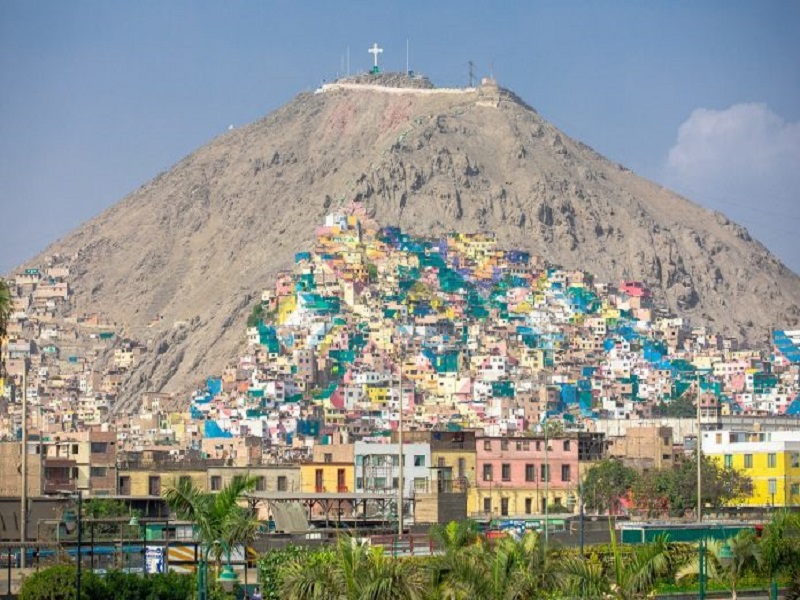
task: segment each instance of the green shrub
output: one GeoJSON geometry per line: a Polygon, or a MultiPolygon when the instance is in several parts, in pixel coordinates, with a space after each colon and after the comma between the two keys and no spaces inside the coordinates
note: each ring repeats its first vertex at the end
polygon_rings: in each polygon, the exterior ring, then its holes
{"type": "MultiPolygon", "coordinates": [[[[193,576],[174,573],[151,575],[145,578],[140,575],[111,571],[102,578],[85,569],[82,573],[82,600],[107,600],[111,597],[115,600],[186,600],[193,595],[196,581],[193,576]]],[[[25,579],[20,591],[20,600],[74,600],[76,593],[76,568],[72,565],[58,565],[37,572],[25,579]]]]}

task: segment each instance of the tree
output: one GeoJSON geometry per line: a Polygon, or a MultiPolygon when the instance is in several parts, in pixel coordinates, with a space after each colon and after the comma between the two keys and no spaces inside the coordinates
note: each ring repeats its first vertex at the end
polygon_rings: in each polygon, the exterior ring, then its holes
{"type": "Polygon", "coordinates": [[[618,598],[624,600],[643,597],[651,593],[658,579],[670,573],[673,567],[672,549],[665,535],[660,536],[652,542],[635,546],[630,552],[624,555],[616,542],[616,534],[612,531],[611,541],[612,547],[612,555],[610,563],[601,561],[596,555],[587,560],[577,556],[569,557],[562,561],[561,572],[563,576],[561,580],[562,590],[571,598],[599,599],[604,598],[618,598]]]}
{"type": "Polygon", "coordinates": [[[583,497],[586,507],[590,510],[616,512],[619,507],[619,500],[629,492],[637,481],[638,475],[637,471],[624,465],[621,461],[614,459],[606,459],[591,467],[587,472],[583,484],[583,497]]]}
{"type": "Polygon", "coordinates": [[[447,525],[435,524],[430,529],[429,534],[435,544],[443,550],[446,555],[453,555],[476,542],[478,538],[478,533],[476,523],[470,519],[463,521],[451,521],[447,525]]]}
{"type": "Polygon", "coordinates": [[[100,537],[117,535],[119,531],[118,527],[126,525],[125,518],[130,518],[131,514],[129,509],[123,501],[107,498],[98,498],[89,498],[83,502],[83,516],[86,518],[100,521],[96,523],[91,522],[91,527],[95,535],[100,537]],[[119,522],[112,522],[115,518],[119,522]]]}
{"type": "Polygon", "coordinates": [[[231,546],[245,541],[260,524],[249,510],[239,505],[243,494],[254,489],[256,484],[256,478],[236,475],[228,485],[218,492],[212,493],[203,492],[189,479],[180,479],[176,485],[167,488],[163,495],[167,504],[176,514],[178,518],[192,521],[197,529],[200,541],[211,554],[219,567],[223,552],[230,553],[231,546]]]}
{"type": "Polygon", "coordinates": [[[790,573],[793,577],[797,577],[800,563],[800,516],[796,513],[790,513],[784,510],[776,513],[764,528],[764,534],[760,544],[764,568],[771,580],[770,598],[777,599],[777,577],[783,573],[790,573]]]}
{"type": "Polygon", "coordinates": [[[445,572],[435,581],[434,598],[481,600],[498,600],[541,597],[556,588],[556,575],[551,553],[542,542],[538,533],[530,531],[519,538],[507,537],[499,539],[493,547],[483,542],[464,548],[457,554],[457,560],[449,561],[449,570],[445,572]]]}
{"type": "MultiPolygon", "coordinates": [[[[735,536],[724,542],[717,540],[706,540],[705,571],[709,579],[725,582],[730,586],[733,600],[737,599],[737,587],[743,575],[749,570],[754,570],[760,566],[762,560],[760,547],[753,531],[749,530],[742,530],[735,536]],[[724,556],[727,552],[731,556],[724,556]]],[[[695,556],[676,573],[676,581],[690,577],[699,577],[700,571],[699,556],[695,556]]]]}
{"type": "MultiPolygon", "coordinates": [[[[0,366],[2,366],[2,340],[6,337],[8,322],[11,312],[11,300],[10,291],[7,283],[2,279],[0,279],[0,366]]],[[[2,374],[2,370],[0,370],[0,375],[2,374]]]]}
{"type": "MultiPolygon", "coordinates": [[[[638,507],[645,509],[650,517],[655,512],[667,511],[673,515],[682,515],[688,510],[697,510],[697,461],[694,457],[677,467],[651,471],[641,476],[633,487],[633,497],[638,507]]],[[[738,471],[730,467],[723,467],[717,462],[703,455],[702,460],[702,483],[703,503],[715,509],[752,494],[752,480],[738,471]]]]}
{"type": "Polygon", "coordinates": [[[300,600],[339,600],[343,598],[357,600],[420,600],[425,597],[426,583],[423,571],[412,560],[394,559],[385,555],[382,548],[372,547],[369,543],[345,536],[338,539],[335,550],[326,549],[302,555],[286,564],[281,570],[280,576],[282,597],[300,600]]]}

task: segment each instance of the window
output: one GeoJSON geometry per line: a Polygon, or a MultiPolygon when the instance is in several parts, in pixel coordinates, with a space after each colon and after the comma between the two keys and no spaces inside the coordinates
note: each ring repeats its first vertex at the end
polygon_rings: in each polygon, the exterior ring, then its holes
{"type": "Polygon", "coordinates": [[[107,473],[107,467],[90,467],[90,477],[106,477],[107,473]]]}
{"type": "Polygon", "coordinates": [[[483,464],[483,481],[493,481],[493,464],[483,464]]]}
{"type": "Polygon", "coordinates": [[[541,442],[542,441],[538,440],[536,442],[536,451],[541,451],[541,442]]]}
{"type": "Polygon", "coordinates": [[[425,467],[425,456],[423,455],[414,455],[414,466],[417,467],[425,467]]]}
{"type": "Polygon", "coordinates": [[[466,459],[464,458],[458,458],[458,477],[463,477],[465,476],[466,468],[466,459]]]}
{"type": "Polygon", "coordinates": [[[571,481],[571,468],[569,464],[565,465],[561,465],[561,479],[563,482],[567,482],[571,481]]]}
{"type": "Polygon", "coordinates": [[[438,457],[437,460],[437,467],[442,468],[446,466],[444,457],[438,457]]]}
{"type": "Polygon", "coordinates": [[[491,498],[485,498],[484,497],[483,502],[484,508],[483,506],[484,513],[489,514],[490,514],[492,509],[491,507],[492,503],[491,502],[491,498]]]}
{"type": "Polygon", "coordinates": [[[355,462],[356,466],[361,466],[363,465],[364,457],[361,455],[357,455],[355,459],[355,462]]]}
{"type": "Polygon", "coordinates": [[[792,483],[790,487],[790,492],[792,496],[799,495],[800,495],[800,483],[792,483]]]}
{"type": "Polygon", "coordinates": [[[531,514],[532,512],[532,499],[530,498],[526,498],[525,501],[525,513],[527,514],[531,514]]]}
{"type": "Polygon", "coordinates": [[[74,454],[78,454],[79,450],[79,445],[77,444],[72,444],[71,449],[71,453],[74,454]]]}
{"type": "Polygon", "coordinates": [[[315,490],[318,494],[325,491],[324,484],[324,473],[323,469],[319,468],[315,470],[315,490]]]}
{"type": "MultiPolygon", "coordinates": [[[[261,476],[260,476],[256,478],[256,482],[255,489],[257,491],[262,492],[266,490],[265,477],[261,476]]],[[[284,483],[285,481],[285,476],[284,478],[284,483]]],[[[279,479],[280,482],[280,476],[278,479],[279,479]]]]}
{"type": "Polygon", "coordinates": [[[179,485],[182,486],[186,486],[190,484],[191,480],[190,476],[186,475],[181,475],[179,478],[179,485]]]}
{"type": "Polygon", "coordinates": [[[792,452],[794,453],[791,453],[791,467],[794,468],[800,468],[800,453],[796,452],[792,452]]]}
{"type": "Polygon", "coordinates": [[[733,459],[732,455],[728,454],[727,454],[725,455],[724,456],[724,467],[727,468],[732,468],[733,466],[733,459]]]}
{"type": "Polygon", "coordinates": [[[222,480],[221,476],[211,476],[210,485],[212,491],[217,491],[221,490],[222,486],[222,480]]]}
{"type": "Polygon", "coordinates": [[[535,464],[525,464],[525,481],[535,481],[535,464]]]}
{"type": "Polygon", "coordinates": [[[775,453],[769,453],[768,456],[768,468],[776,468],[777,464],[776,455],[775,453]]]}
{"type": "Polygon", "coordinates": [[[768,481],[768,489],[769,493],[772,497],[772,502],[770,503],[774,505],[774,497],[777,492],[777,480],[771,477],[768,481]]]}
{"type": "Polygon", "coordinates": [[[487,451],[491,451],[491,441],[489,440],[484,440],[484,450],[487,451]]]}
{"type": "Polygon", "coordinates": [[[361,477],[357,477],[356,480],[356,488],[358,489],[362,489],[363,487],[363,478],[361,477]]]}
{"type": "Polygon", "coordinates": [[[744,457],[744,468],[752,468],[753,466],[753,455],[751,454],[745,454],[744,457]]]}
{"type": "Polygon", "coordinates": [[[323,458],[323,462],[326,463],[332,463],[332,453],[325,453],[323,458]]]}
{"type": "Polygon", "coordinates": [[[540,474],[540,480],[544,482],[545,481],[550,481],[549,476],[549,465],[545,465],[543,464],[541,465],[540,474]]]}
{"type": "Polygon", "coordinates": [[[571,447],[571,440],[565,440],[563,443],[563,448],[565,452],[566,452],[570,451],[571,447]]]}
{"type": "Polygon", "coordinates": [[[151,496],[161,496],[161,481],[160,476],[150,476],[148,480],[148,494],[151,496]]]}
{"type": "Polygon", "coordinates": [[[394,477],[392,480],[392,489],[398,489],[399,487],[399,479],[398,477],[394,477]]]}
{"type": "Polygon", "coordinates": [[[504,516],[508,516],[509,512],[509,500],[507,497],[503,497],[502,499],[501,497],[501,515],[504,516]]]}
{"type": "Polygon", "coordinates": [[[511,471],[510,464],[504,462],[501,466],[501,476],[503,481],[510,481],[511,479],[511,471]]]}
{"type": "Polygon", "coordinates": [[[509,442],[508,439],[502,439],[501,442],[501,451],[507,451],[509,446],[509,442]]]}
{"type": "Polygon", "coordinates": [[[90,450],[92,454],[106,454],[108,450],[108,444],[105,442],[91,442],[90,446],[90,450]]]}
{"type": "Polygon", "coordinates": [[[413,482],[414,484],[414,490],[423,492],[427,491],[427,478],[414,478],[413,482]]]}

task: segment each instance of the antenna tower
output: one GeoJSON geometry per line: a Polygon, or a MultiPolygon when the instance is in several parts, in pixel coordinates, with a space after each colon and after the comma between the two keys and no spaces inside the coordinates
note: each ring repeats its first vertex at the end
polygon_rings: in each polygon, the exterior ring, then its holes
{"type": "Polygon", "coordinates": [[[470,60],[469,62],[468,60],[469,72],[469,86],[470,88],[474,87],[474,62],[470,60]]]}

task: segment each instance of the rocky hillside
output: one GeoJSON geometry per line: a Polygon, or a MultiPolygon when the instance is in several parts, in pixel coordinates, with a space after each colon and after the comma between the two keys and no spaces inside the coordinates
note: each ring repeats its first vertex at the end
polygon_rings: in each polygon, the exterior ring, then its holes
{"type": "Polygon", "coordinates": [[[790,326],[800,321],[800,280],[738,225],[628,171],[560,132],[511,93],[488,84],[473,90],[438,90],[418,81],[409,89],[401,76],[383,79],[334,84],[319,93],[302,95],[256,123],[229,132],[201,148],[47,250],[72,256],[76,304],[82,312],[101,310],[123,326],[125,335],[148,342],[151,351],[129,376],[123,398],[144,390],[183,391],[208,373],[218,372],[242,341],[246,317],[260,292],[280,269],[290,266],[294,253],[307,247],[323,215],[355,199],[381,224],[396,224],[418,235],[454,230],[495,232],[503,246],[528,249],[558,264],[590,270],[602,280],[638,279],[647,282],[670,308],[717,329],[761,342],[771,325],[790,326]]]}

